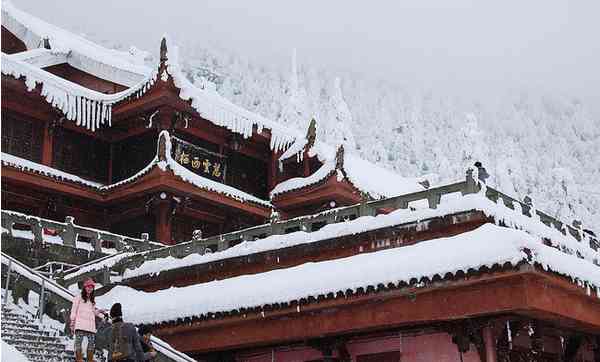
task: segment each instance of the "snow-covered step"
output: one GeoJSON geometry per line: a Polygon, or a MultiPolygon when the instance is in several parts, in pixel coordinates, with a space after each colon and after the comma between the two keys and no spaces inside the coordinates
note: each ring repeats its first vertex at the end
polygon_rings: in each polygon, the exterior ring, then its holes
{"type": "Polygon", "coordinates": [[[52,327],[35,318],[31,313],[20,309],[16,305],[11,308],[2,308],[2,323],[1,328],[3,341],[12,346],[25,355],[31,362],[70,362],[75,361],[74,351],[68,350],[66,344],[72,344],[72,342],[63,336],[61,332],[56,326],[52,327]]]}

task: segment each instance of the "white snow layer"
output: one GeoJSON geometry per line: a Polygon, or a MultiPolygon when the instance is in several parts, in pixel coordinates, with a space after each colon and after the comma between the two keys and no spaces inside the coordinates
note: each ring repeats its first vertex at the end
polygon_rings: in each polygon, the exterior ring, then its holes
{"type": "Polygon", "coordinates": [[[168,53],[167,69],[168,73],[172,78],[176,87],[180,89],[180,98],[186,101],[191,101],[192,107],[197,111],[199,115],[208,120],[216,125],[224,127],[232,131],[240,134],[247,138],[251,137],[253,133],[253,128],[256,127],[259,134],[261,134],[265,128],[271,130],[271,149],[277,152],[282,150],[293,142],[297,138],[301,137],[300,134],[281,125],[249,111],[232,103],[228,100],[220,95],[216,92],[209,89],[202,89],[195,86],[185,77],[180,68],[178,57],[178,48],[171,42],[168,46],[169,55],[168,53]]]}
{"type": "Polygon", "coordinates": [[[151,69],[144,65],[143,57],[132,54],[105,48],[82,37],[50,24],[18,9],[9,1],[2,1],[2,25],[18,38],[25,43],[28,50],[43,47],[43,43],[46,38],[53,52],[58,53],[68,54],[70,64],[76,68],[83,70],[104,79],[110,80],[116,83],[128,86],[133,86],[151,73],[151,69]]]}
{"type": "MultiPolygon", "coordinates": [[[[345,150],[344,155],[343,170],[349,182],[361,191],[368,193],[372,197],[377,199],[393,197],[400,195],[424,190],[424,187],[418,183],[422,179],[414,178],[406,178],[368,161],[360,158],[355,155],[349,150],[345,150]]],[[[298,177],[287,180],[280,183],[271,191],[271,198],[283,193],[303,188],[317,183],[325,179],[335,170],[336,164],[336,152],[331,146],[318,141],[309,151],[309,156],[317,156],[324,164],[314,173],[307,177],[298,177]]],[[[340,173],[337,180],[341,181],[340,173]]],[[[295,148],[295,144],[291,147],[295,148]]]]}
{"type": "Polygon", "coordinates": [[[30,360],[21,352],[11,345],[2,340],[1,347],[2,362],[30,362],[30,360]]]}
{"type": "Polygon", "coordinates": [[[61,180],[66,180],[85,185],[94,188],[99,188],[103,185],[99,183],[83,179],[78,176],[53,168],[40,164],[15,156],[2,152],[1,155],[1,159],[2,165],[6,165],[25,171],[32,171],[39,174],[52,177],[61,180]]]}
{"type": "Polygon", "coordinates": [[[275,270],[252,275],[246,275],[179,288],[172,288],[149,293],[122,286],[118,286],[98,299],[101,306],[107,308],[119,301],[127,313],[127,319],[135,323],[155,323],[182,318],[262,306],[270,304],[289,302],[331,293],[393,283],[408,282],[412,279],[431,278],[479,268],[483,266],[491,267],[508,263],[516,265],[520,262],[538,263],[544,268],[592,286],[600,286],[600,268],[589,262],[544,245],[539,238],[522,231],[486,224],[477,229],[455,236],[422,242],[414,245],[352,256],[347,258],[305,264],[291,268],[275,270]],[[139,300],[144,300],[144,308],[139,308],[139,300]],[[532,255],[529,261],[528,252],[532,255]]]}
{"type": "Polygon", "coordinates": [[[507,225],[516,229],[521,229],[537,238],[550,240],[552,244],[565,250],[578,251],[590,262],[598,259],[599,253],[590,248],[585,242],[579,242],[569,234],[564,235],[557,230],[511,209],[502,204],[497,204],[478,194],[472,194],[442,202],[436,209],[418,209],[414,211],[407,209],[399,209],[387,214],[383,214],[375,216],[364,216],[351,221],[329,224],[319,230],[310,233],[302,231],[281,235],[274,235],[255,241],[247,241],[222,251],[203,255],[192,254],[180,259],[170,257],[147,261],[137,268],[132,270],[126,270],[123,275],[124,279],[195,265],[289,247],[301,244],[306,244],[337,237],[347,236],[384,228],[471,210],[479,210],[494,218],[497,223],[503,222],[507,225]]]}

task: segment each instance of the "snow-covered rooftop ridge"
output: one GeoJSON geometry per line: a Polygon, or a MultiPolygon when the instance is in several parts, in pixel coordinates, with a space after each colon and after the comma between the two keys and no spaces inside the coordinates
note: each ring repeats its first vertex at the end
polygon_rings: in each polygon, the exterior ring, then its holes
{"type": "Polygon", "coordinates": [[[299,245],[312,243],[332,238],[348,236],[375,230],[473,210],[481,211],[488,216],[493,217],[496,223],[501,223],[509,227],[522,230],[540,239],[547,239],[554,245],[568,252],[577,252],[592,263],[600,257],[597,251],[590,248],[589,244],[584,241],[579,241],[568,233],[564,235],[559,231],[544,224],[540,221],[509,208],[502,203],[495,203],[479,193],[443,199],[436,209],[399,209],[387,214],[382,214],[375,216],[363,216],[351,221],[329,224],[314,232],[300,231],[282,235],[274,235],[255,241],[246,241],[222,251],[203,255],[193,254],[180,259],[171,257],[147,261],[139,267],[133,270],[125,270],[124,279],[133,278],[143,275],[221,260],[299,245]]]}
{"type": "Polygon", "coordinates": [[[271,149],[275,151],[282,150],[294,141],[300,134],[276,122],[267,119],[234,104],[213,90],[198,88],[189,81],[183,73],[180,67],[177,47],[173,44],[168,42],[168,38],[165,37],[168,50],[166,65],[168,74],[161,74],[161,79],[166,80],[170,74],[176,87],[180,89],[180,98],[191,102],[192,107],[197,111],[199,115],[213,123],[240,134],[247,138],[252,136],[253,128],[256,127],[258,133],[262,133],[265,128],[271,131],[271,149]]]}
{"type": "Polygon", "coordinates": [[[15,57],[2,53],[2,74],[9,75],[15,78],[24,77],[28,91],[32,91],[39,83],[42,87],[41,94],[48,103],[62,111],[67,119],[75,121],[77,125],[94,131],[104,125],[111,126],[112,108],[114,104],[132,96],[140,96],[155,82],[156,72],[143,79],[136,85],[123,91],[112,94],[105,94],[85,87],[57,76],[42,69],[36,67],[15,57]]]}
{"type": "Polygon", "coordinates": [[[26,171],[32,171],[39,174],[55,178],[59,180],[66,180],[94,188],[98,188],[102,187],[102,184],[92,181],[86,180],[78,176],[53,168],[40,164],[3,152],[1,154],[1,161],[2,165],[6,165],[26,171]]]}
{"type": "Polygon", "coordinates": [[[117,83],[130,86],[138,82],[151,73],[151,69],[144,65],[144,60],[138,57],[118,51],[105,48],[82,37],[74,34],[44,21],[15,7],[11,1],[2,1],[2,25],[23,42],[29,50],[42,47],[46,38],[53,52],[68,54],[74,60],[72,65],[76,67],[117,83]]]}
{"type": "MultiPolygon", "coordinates": [[[[343,170],[338,170],[338,178],[340,182],[345,176],[352,185],[376,199],[387,198],[424,190],[423,186],[418,183],[423,180],[419,178],[406,178],[357,156],[351,151],[343,149],[343,170]]],[[[322,181],[336,169],[337,163],[336,156],[338,152],[331,146],[322,142],[316,142],[309,151],[309,156],[316,156],[324,164],[316,172],[307,177],[297,177],[279,183],[271,192],[271,198],[283,193],[304,188],[322,181]]],[[[295,142],[290,149],[294,149],[288,154],[288,158],[299,152],[295,142]]],[[[283,156],[279,159],[284,160],[283,156]]]]}
{"type": "Polygon", "coordinates": [[[238,311],[242,308],[258,308],[277,303],[287,303],[312,297],[325,296],[349,290],[355,292],[360,288],[366,289],[370,286],[409,283],[413,280],[431,279],[482,268],[526,263],[539,265],[545,270],[563,275],[578,283],[594,288],[600,287],[600,268],[589,262],[544,245],[541,239],[522,231],[486,224],[477,229],[451,237],[435,239],[409,246],[356,255],[346,258],[306,264],[294,267],[247,275],[178,288],[174,288],[148,293],[121,286],[117,286],[108,293],[98,298],[99,306],[106,307],[118,301],[123,304],[124,310],[129,310],[127,318],[135,323],[156,323],[188,317],[198,317],[210,313],[238,311]],[[143,299],[145,308],[135,308],[135,302],[143,299]]]}
{"type": "Polygon", "coordinates": [[[336,171],[336,167],[335,160],[326,160],[320,168],[312,174],[307,177],[297,177],[289,179],[278,184],[274,187],[270,194],[271,198],[273,198],[279,195],[287,192],[304,188],[318,183],[328,178],[332,173],[336,171]]]}

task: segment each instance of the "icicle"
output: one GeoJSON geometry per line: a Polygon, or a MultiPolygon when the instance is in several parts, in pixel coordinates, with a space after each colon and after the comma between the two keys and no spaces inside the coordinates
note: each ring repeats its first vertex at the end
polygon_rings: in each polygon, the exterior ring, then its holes
{"type": "Polygon", "coordinates": [[[111,121],[112,119],[112,105],[109,105],[108,108],[107,113],[108,111],[108,119],[109,127],[113,126],[112,125],[111,121]]]}
{"type": "Polygon", "coordinates": [[[106,108],[107,108],[106,104],[102,104],[102,108],[101,119],[103,124],[105,123],[106,115],[106,108]]]}
{"type": "Polygon", "coordinates": [[[91,127],[92,131],[95,131],[96,127],[96,111],[95,102],[91,100],[89,102],[89,106],[91,111],[90,115],[91,127]]]}
{"type": "Polygon", "coordinates": [[[77,108],[76,113],[77,120],[76,124],[77,126],[81,126],[82,122],[82,116],[81,118],[82,108],[82,102],[81,97],[77,97],[76,100],[76,104],[77,108]]]}
{"type": "Polygon", "coordinates": [[[86,118],[87,122],[87,129],[91,129],[93,122],[92,102],[91,100],[86,100],[87,108],[86,118]]]}

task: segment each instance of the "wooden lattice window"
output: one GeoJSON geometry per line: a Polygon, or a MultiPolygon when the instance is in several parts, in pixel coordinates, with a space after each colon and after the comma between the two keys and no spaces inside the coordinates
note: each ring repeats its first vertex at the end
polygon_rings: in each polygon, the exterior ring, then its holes
{"type": "Polygon", "coordinates": [[[108,176],[109,147],[107,143],[98,139],[66,129],[55,129],[54,135],[53,150],[53,166],[64,171],[80,176],[86,179],[96,180],[102,182],[107,182],[108,176]]]}
{"type": "Polygon", "coordinates": [[[113,178],[112,182],[120,181],[134,175],[150,163],[156,154],[156,144],[158,136],[155,132],[149,132],[142,135],[136,136],[120,142],[114,145],[113,160],[113,178]]]}
{"type": "Polygon", "coordinates": [[[3,114],[1,125],[2,137],[2,152],[8,153],[12,155],[30,160],[34,162],[41,163],[42,155],[43,131],[42,124],[22,117],[17,117],[7,114],[3,114]]]}
{"type": "Polygon", "coordinates": [[[229,157],[226,177],[227,177],[226,183],[229,185],[263,199],[268,199],[267,183],[268,179],[267,164],[260,160],[238,153],[229,157]]]}

